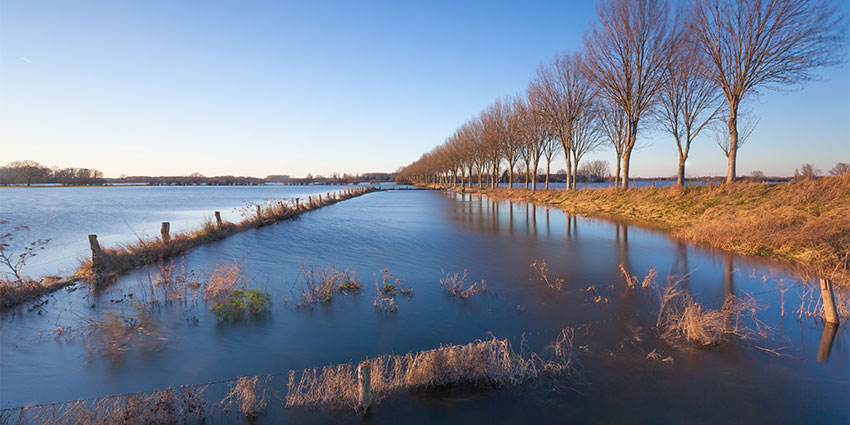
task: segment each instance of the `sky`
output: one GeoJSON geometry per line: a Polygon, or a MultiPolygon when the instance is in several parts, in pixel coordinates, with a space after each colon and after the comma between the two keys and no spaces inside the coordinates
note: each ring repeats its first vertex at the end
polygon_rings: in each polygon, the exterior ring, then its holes
{"type": "MultiPolygon", "coordinates": [[[[196,171],[206,175],[293,175],[392,171],[419,158],[498,97],[523,92],[537,67],[561,53],[581,50],[584,33],[596,19],[594,1],[511,2],[373,1],[366,2],[80,1],[0,0],[0,164],[29,158],[49,166],[98,168],[107,175],[185,175],[196,171]]],[[[804,162],[826,171],[838,162],[850,162],[850,67],[845,64],[819,71],[820,79],[785,93],[766,92],[743,103],[759,123],[748,142],[739,150],[738,169],[740,176],[759,169],[768,175],[789,175],[804,162]]],[[[670,136],[649,129],[638,136],[642,147],[632,155],[632,176],[670,176],[676,173],[677,152],[670,136]]],[[[693,142],[687,175],[725,175],[726,159],[709,132],[693,142]]],[[[586,160],[601,159],[614,163],[613,150],[590,153],[586,160]]],[[[846,15],[848,2],[835,0],[836,7],[846,15]]],[[[564,168],[561,160],[552,169],[564,168]]]]}

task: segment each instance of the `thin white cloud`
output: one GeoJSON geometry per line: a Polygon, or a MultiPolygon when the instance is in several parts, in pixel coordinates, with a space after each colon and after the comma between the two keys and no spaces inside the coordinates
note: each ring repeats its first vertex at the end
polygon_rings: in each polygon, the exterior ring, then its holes
{"type": "Polygon", "coordinates": [[[19,56],[20,59],[25,62],[29,64],[32,64],[32,61],[27,58],[23,56],[19,56]]]}

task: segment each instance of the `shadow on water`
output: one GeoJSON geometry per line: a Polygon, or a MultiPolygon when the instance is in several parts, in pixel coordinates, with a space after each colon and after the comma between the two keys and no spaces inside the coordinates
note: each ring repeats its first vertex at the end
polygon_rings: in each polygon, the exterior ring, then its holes
{"type": "Polygon", "coordinates": [[[272,309],[263,319],[221,324],[201,301],[189,309],[169,303],[151,314],[167,339],[154,351],[129,350],[118,363],[87,355],[84,341],[57,338],[51,333],[58,326],[71,326],[82,317],[129,311],[126,295],[133,292],[147,271],[141,269],[125,275],[109,290],[95,294],[84,289],[58,293],[37,311],[23,307],[1,320],[0,365],[3,372],[2,407],[135,391],[249,375],[258,375],[353,361],[384,354],[410,352],[495,336],[509,338],[516,345],[544,354],[558,329],[573,326],[580,370],[574,375],[549,378],[514,388],[398,393],[373,408],[365,419],[339,409],[283,409],[277,402],[257,423],[395,422],[402,416],[409,422],[563,422],[565,417],[579,423],[764,423],[848,422],[848,354],[845,327],[831,327],[793,312],[805,294],[800,282],[779,262],[733,255],[671,239],[661,231],[620,220],[579,217],[543,206],[431,191],[403,191],[372,194],[314,211],[298,220],[252,230],[194,250],[185,256],[186,267],[203,275],[214,264],[239,260],[255,286],[270,293],[272,309]],[[761,307],[758,317],[773,329],[766,338],[701,348],[669,344],[654,328],[657,308],[651,291],[627,289],[619,265],[641,278],[654,266],[660,285],[673,278],[706,308],[719,309],[728,295],[753,294],[761,307]],[[335,296],[332,302],[305,309],[291,304],[293,283],[304,260],[355,268],[363,285],[360,293],[335,296]],[[382,313],[373,308],[374,284],[386,267],[415,291],[410,297],[399,297],[397,313],[382,313]],[[487,280],[487,292],[463,301],[446,295],[438,283],[442,272],[468,271],[472,280],[487,280]],[[548,290],[530,264],[545,259],[551,275],[565,280],[562,291],[548,290]]]}

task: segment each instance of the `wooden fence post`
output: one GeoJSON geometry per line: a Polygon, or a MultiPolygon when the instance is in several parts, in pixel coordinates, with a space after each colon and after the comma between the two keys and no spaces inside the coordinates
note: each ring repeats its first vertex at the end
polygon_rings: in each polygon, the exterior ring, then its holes
{"type": "Polygon", "coordinates": [[[161,226],[161,230],[162,242],[166,242],[170,241],[170,223],[168,222],[162,222],[161,226]]]}
{"type": "Polygon", "coordinates": [[[298,210],[300,209],[300,198],[295,198],[295,209],[298,210]]]}
{"type": "Polygon", "coordinates": [[[371,402],[371,368],[368,360],[360,363],[357,370],[358,377],[359,397],[359,406],[364,410],[368,409],[371,402]]]}
{"type": "Polygon", "coordinates": [[[260,205],[256,205],[257,219],[261,218],[261,207],[260,205]]]}
{"type": "Polygon", "coordinates": [[[308,204],[311,208],[313,204],[312,197],[312,196],[308,196],[308,204]]]}
{"type": "Polygon", "coordinates": [[[102,252],[97,239],[97,235],[91,233],[88,237],[92,254],[92,260],[93,268],[97,271],[100,267],[102,252]]]}
{"type": "Polygon", "coordinates": [[[217,224],[219,230],[221,230],[223,226],[222,223],[221,215],[219,211],[215,211],[214,213],[217,224]]]}
{"type": "Polygon", "coordinates": [[[824,312],[824,319],[829,323],[839,324],[839,320],[836,307],[832,283],[830,279],[820,279],[820,283],[824,312]]]}
{"type": "Polygon", "coordinates": [[[321,205],[322,203],[322,196],[320,193],[318,196],[318,204],[321,205]]]}

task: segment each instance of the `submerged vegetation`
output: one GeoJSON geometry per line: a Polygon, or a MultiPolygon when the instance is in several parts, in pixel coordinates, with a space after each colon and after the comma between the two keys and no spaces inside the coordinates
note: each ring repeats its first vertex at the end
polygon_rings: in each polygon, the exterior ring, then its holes
{"type": "Polygon", "coordinates": [[[486,282],[485,280],[469,283],[468,273],[465,269],[462,274],[456,272],[452,274],[441,270],[442,275],[439,283],[446,293],[459,298],[466,299],[477,293],[481,293],[486,291],[486,282]]]}
{"type": "Polygon", "coordinates": [[[306,265],[301,261],[299,275],[294,286],[298,286],[295,303],[300,307],[310,307],[317,303],[330,303],[336,292],[360,292],[361,284],[356,275],[356,270],[347,268],[341,269],[334,264],[326,268],[313,264],[306,265]]]}
{"type": "MultiPolygon", "coordinates": [[[[535,353],[528,354],[515,351],[507,339],[478,340],[468,344],[443,346],[435,349],[401,355],[387,355],[368,360],[371,370],[371,388],[372,404],[392,393],[404,390],[437,390],[466,385],[481,386],[495,386],[518,385],[545,374],[568,373],[574,366],[572,329],[562,329],[552,346],[553,354],[547,361],[535,353]]],[[[290,372],[286,398],[286,407],[330,405],[344,406],[359,409],[367,406],[360,406],[356,367],[351,363],[342,364],[290,372]]]]}

